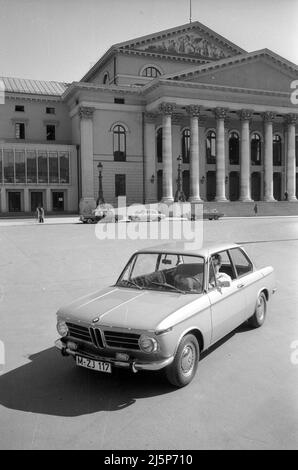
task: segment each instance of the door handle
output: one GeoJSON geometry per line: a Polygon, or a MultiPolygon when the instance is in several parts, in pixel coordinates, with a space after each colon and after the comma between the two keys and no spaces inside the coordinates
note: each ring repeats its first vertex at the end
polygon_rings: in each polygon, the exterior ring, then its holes
{"type": "Polygon", "coordinates": [[[238,283],[237,288],[242,288],[246,285],[244,284],[239,284],[238,283]]]}

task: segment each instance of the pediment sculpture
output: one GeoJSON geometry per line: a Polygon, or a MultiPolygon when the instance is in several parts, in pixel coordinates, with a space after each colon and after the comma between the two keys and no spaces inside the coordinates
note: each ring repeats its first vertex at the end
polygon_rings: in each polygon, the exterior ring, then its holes
{"type": "Polygon", "coordinates": [[[171,54],[179,54],[197,56],[207,58],[219,59],[224,58],[228,56],[223,50],[214,43],[210,42],[206,38],[195,35],[189,34],[184,34],[184,35],[173,37],[159,42],[155,42],[147,46],[140,48],[145,51],[157,51],[166,53],[171,54]]]}

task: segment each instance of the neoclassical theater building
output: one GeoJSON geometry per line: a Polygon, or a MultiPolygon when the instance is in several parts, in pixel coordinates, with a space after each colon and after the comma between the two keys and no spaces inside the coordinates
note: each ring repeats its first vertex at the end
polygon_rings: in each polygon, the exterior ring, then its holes
{"type": "Polygon", "coordinates": [[[32,212],[40,202],[47,211],[73,212],[95,207],[99,187],[98,163],[102,164],[102,184],[105,201],[115,204],[118,196],[126,195],[128,203],[172,202],[177,188],[178,157],[181,167],[184,194],[189,201],[241,202],[264,201],[271,203],[280,200],[297,201],[298,175],[297,126],[298,106],[291,102],[291,83],[298,78],[298,66],[267,49],[248,53],[199,22],[192,23],[113,45],[86,74],[80,81],[71,84],[12,78],[2,78],[5,100],[0,106],[0,213],[32,212]]]}

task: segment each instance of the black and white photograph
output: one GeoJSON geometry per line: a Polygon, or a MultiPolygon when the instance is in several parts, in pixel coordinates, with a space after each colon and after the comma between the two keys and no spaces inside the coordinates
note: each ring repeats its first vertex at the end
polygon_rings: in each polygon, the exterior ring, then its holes
{"type": "Polygon", "coordinates": [[[101,465],[142,466],[195,465],[198,450],[298,450],[298,27],[298,0],[0,0],[0,450],[100,450],[101,465]]]}

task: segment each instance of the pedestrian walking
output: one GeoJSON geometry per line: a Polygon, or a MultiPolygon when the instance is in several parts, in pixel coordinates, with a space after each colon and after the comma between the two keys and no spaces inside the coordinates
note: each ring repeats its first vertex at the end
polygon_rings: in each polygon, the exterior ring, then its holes
{"type": "Polygon", "coordinates": [[[37,208],[37,215],[38,223],[44,223],[44,210],[42,206],[40,204],[37,208]]]}
{"type": "Polygon", "coordinates": [[[284,194],[285,200],[286,201],[288,201],[288,193],[286,190],[284,194]]]}
{"type": "Polygon", "coordinates": [[[255,215],[256,217],[258,213],[258,207],[256,203],[254,206],[254,210],[253,208],[255,215]]]}

